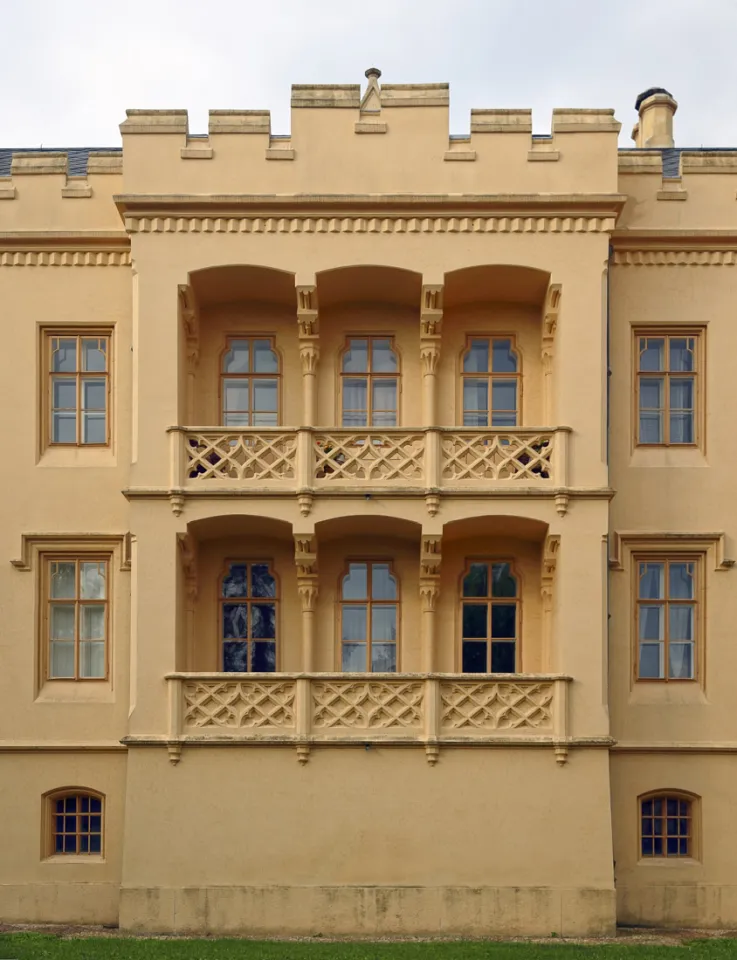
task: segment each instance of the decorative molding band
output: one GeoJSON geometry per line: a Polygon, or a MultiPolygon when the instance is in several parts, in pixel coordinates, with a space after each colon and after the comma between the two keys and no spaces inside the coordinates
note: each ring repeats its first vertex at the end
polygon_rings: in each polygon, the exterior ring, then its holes
{"type": "Polygon", "coordinates": [[[612,259],[613,265],[630,266],[732,266],[737,264],[737,250],[663,250],[643,249],[641,250],[615,250],[612,259]]]}
{"type": "Polygon", "coordinates": [[[614,229],[615,217],[524,217],[518,216],[496,217],[224,217],[128,217],[126,219],[126,229],[131,233],[186,233],[331,234],[358,233],[375,234],[428,233],[493,234],[578,233],[607,233],[614,229]]]}
{"type": "Polygon", "coordinates": [[[726,557],[726,536],[724,532],[709,532],[705,533],[695,532],[622,532],[614,531],[611,536],[612,546],[612,554],[609,560],[610,569],[620,571],[625,570],[625,550],[635,553],[639,551],[664,554],[687,551],[706,553],[711,547],[715,547],[714,570],[721,571],[731,569],[735,564],[735,560],[726,557]]]}
{"type": "Polygon", "coordinates": [[[96,534],[54,533],[52,534],[22,534],[20,557],[9,562],[18,570],[25,572],[32,571],[34,558],[37,553],[63,550],[67,551],[92,552],[103,550],[112,550],[120,548],[120,571],[131,571],[131,533],[113,534],[96,534]]]}
{"type": "Polygon", "coordinates": [[[0,267],[33,266],[131,266],[131,256],[130,251],[72,251],[68,250],[46,251],[33,250],[17,251],[0,251],[0,267]]]}
{"type": "Polygon", "coordinates": [[[0,753],[52,753],[56,752],[67,753],[116,753],[127,751],[127,747],[123,742],[106,740],[94,741],[79,741],[75,742],[6,740],[0,740],[0,753]]]}

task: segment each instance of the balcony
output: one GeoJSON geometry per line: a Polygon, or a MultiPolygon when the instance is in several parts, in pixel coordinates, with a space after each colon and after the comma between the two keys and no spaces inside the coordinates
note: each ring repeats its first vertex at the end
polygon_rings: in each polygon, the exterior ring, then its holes
{"type": "Polygon", "coordinates": [[[178,763],[183,745],[214,743],[251,744],[284,744],[296,746],[299,763],[306,763],[312,746],[323,744],[387,744],[424,746],[428,763],[435,764],[444,745],[550,746],[559,765],[566,762],[569,736],[567,714],[569,676],[542,674],[380,674],[358,675],[327,673],[237,674],[211,673],[173,673],[168,675],[170,714],[168,743],[171,762],[178,763]]]}

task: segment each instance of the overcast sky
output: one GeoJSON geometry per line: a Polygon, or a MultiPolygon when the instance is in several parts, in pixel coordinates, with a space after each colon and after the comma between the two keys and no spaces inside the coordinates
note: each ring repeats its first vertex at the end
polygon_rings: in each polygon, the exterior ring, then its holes
{"type": "Polygon", "coordinates": [[[364,69],[374,64],[383,70],[383,82],[450,82],[452,134],[468,133],[470,107],[532,107],[535,133],[549,133],[552,107],[614,107],[622,126],[620,145],[629,146],[636,95],[648,86],[666,86],[680,104],[675,121],[677,146],[737,146],[737,86],[734,81],[737,44],[737,0],[72,0],[0,0],[0,147],[117,146],[126,108],[188,108],[191,133],[206,132],[209,108],[271,109],[273,133],[289,133],[289,89],[291,83],[364,83],[364,69]]]}

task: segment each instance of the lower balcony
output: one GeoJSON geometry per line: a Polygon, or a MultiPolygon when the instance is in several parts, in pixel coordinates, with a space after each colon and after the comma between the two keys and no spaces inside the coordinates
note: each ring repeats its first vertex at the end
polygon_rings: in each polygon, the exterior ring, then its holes
{"type": "Polygon", "coordinates": [[[306,763],[313,744],[362,744],[369,750],[373,744],[415,745],[424,747],[428,763],[435,764],[444,745],[549,746],[559,764],[566,763],[568,748],[568,676],[509,674],[389,674],[351,675],[336,673],[229,674],[217,673],[173,673],[168,675],[170,712],[168,743],[171,762],[179,762],[183,745],[208,743],[287,744],[295,746],[299,763],[306,763]]]}

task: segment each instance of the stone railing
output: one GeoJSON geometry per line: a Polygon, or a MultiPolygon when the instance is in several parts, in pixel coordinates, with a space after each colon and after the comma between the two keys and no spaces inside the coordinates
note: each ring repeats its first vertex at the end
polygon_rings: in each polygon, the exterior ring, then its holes
{"type": "Polygon", "coordinates": [[[411,743],[424,746],[429,763],[436,762],[441,746],[456,744],[548,745],[554,748],[557,762],[565,763],[568,746],[567,690],[571,677],[556,675],[360,674],[230,674],[178,673],[168,675],[170,698],[170,723],[168,741],[173,762],[179,759],[182,745],[200,743],[288,743],[296,746],[300,762],[306,762],[312,745],[331,743],[411,743]]]}
{"type": "Polygon", "coordinates": [[[172,491],[201,488],[205,483],[223,489],[289,490],[309,496],[319,491],[370,490],[392,487],[425,494],[436,491],[525,485],[562,489],[568,486],[568,428],[515,428],[511,430],[446,428],[324,429],[319,428],[229,429],[217,427],[172,427],[172,491]]]}

